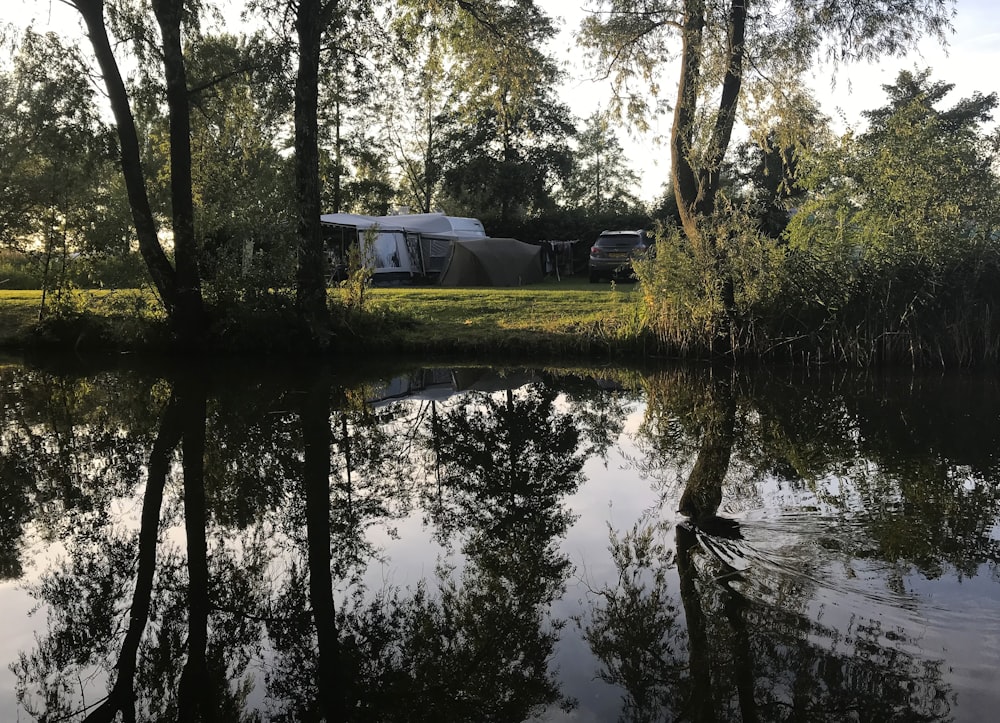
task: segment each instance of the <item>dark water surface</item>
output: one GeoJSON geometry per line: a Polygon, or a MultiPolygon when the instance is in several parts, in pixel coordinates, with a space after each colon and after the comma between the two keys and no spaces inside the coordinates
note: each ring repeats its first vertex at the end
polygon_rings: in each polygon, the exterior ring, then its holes
{"type": "Polygon", "coordinates": [[[692,369],[621,373],[436,367],[370,378],[330,368],[59,370],[10,362],[0,366],[0,656],[0,721],[113,720],[127,710],[144,720],[379,721],[986,721],[1000,714],[1000,386],[991,375],[883,378],[843,372],[745,375],[692,369]]]}

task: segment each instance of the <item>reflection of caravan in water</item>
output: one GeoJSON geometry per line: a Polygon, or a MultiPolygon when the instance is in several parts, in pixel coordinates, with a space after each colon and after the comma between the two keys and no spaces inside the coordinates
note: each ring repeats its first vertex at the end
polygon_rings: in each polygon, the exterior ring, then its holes
{"type": "Polygon", "coordinates": [[[433,280],[440,274],[449,258],[453,241],[486,238],[482,223],[475,218],[453,217],[438,213],[383,216],[378,217],[338,213],[321,216],[332,281],[346,277],[349,251],[353,246],[359,248],[362,261],[372,269],[377,281],[397,281],[420,277],[433,280]]]}
{"type": "Polygon", "coordinates": [[[462,393],[475,392],[493,393],[520,389],[526,385],[538,381],[538,375],[532,370],[498,370],[486,367],[461,367],[447,368],[418,368],[406,374],[394,377],[375,389],[367,400],[368,404],[375,408],[404,399],[423,401],[443,401],[462,393]]]}

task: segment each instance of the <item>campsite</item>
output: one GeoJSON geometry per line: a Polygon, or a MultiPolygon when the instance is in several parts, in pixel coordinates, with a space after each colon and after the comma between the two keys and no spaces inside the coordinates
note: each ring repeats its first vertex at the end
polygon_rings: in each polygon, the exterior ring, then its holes
{"type": "Polygon", "coordinates": [[[321,215],[331,282],[346,278],[351,248],[357,248],[361,263],[370,269],[372,282],[379,285],[395,283],[436,284],[447,286],[518,286],[540,282],[544,274],[542,247],[514,239],[488,237],[479,219],[448,216],[442,213],[404,214],[376,217],[353,214],[338,213],[321,215]]]}

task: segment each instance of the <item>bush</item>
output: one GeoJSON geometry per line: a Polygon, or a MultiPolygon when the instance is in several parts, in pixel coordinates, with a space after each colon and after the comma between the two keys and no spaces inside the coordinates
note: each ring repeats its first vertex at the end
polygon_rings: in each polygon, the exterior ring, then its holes
{"type": "Polygon", "coordinates": [[[42,285],[41,269],[35,266],[27,255],[9,250],[2,250],[0,254],[0,289],[19,290],[40,289],[42,285]]]}
{"type": "Polygon", "coordinates": [[[646,313],[646,322],[663,345],[673,353],[684,356],[706,356],[721,350],[737,355],[757,355],[770,344],[767,328],[778,312],[777,300],[784,283],[784,248],[760,231],[746,209],[726,204],[714,219],[702,222],[699,238],[689,239],[676,227],[658,228],[655,254],[635,264],[635,271],[640,281],[646,313]]]}

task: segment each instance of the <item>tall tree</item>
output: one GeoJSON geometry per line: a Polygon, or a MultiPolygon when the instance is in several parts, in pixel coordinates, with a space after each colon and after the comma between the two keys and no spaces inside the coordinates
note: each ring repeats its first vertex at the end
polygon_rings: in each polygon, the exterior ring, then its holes
{"type": "Polygon", "coordinates": [[[552,206],[554,188],[568,173],[570,156],[567,140],[575,131],[568,108],[556,100],[555,87],[561,72],[542,47],[556,34],[552,21],[530,0],[513,2],[494,0],[482,3],[450,2],[419,3],[419,13],[429,13],[438,21],[427,26],[440,27],[450,71],[450,112],[442,115],[442,203],[452,210],[491,219],[501,230],[526,214],[552,206]]]}
{"type": "Polygon", "coordinates": [[[572,170],[563,187],[564,204],[568,207],[586,210],[590,214],[626,213],[639,207],[640,203],[635,193],[639,178],[626,156],[618,138],[609,124],[607,114],[599,111],[594,113],[585,120],[583,130],[577,135],[572,170]]]}
{"type": "Polygon", "coordinates": [[[198,245],[195,235],[194,205],[192,179],[191,130],[186,63],[182,43],[182,23],[190,20],[187,0],[151,0],[153,11],[160,29],[167,106],[169,114],[171,199],[177,299],[176,312],[185,336],[194,341],[192,337],[200,334],[204,314],[202,303],[198,245]]]}
{"type": "Polygon", "coordinates": [[[332,8],[322,44],[319,107],[319,140],[321,151],[322,202],[325,210],[331,212],[384,213],[395,190],[387,180],[389,173],[381,166],[389,154],[382,146],[380,124],[371,120],[383,114],[376,98],[376,90],[384,83],[380,77],[388,50],[381,42],[371,42],[385,31],[382,19],[377,17],[371,0],[339,0],[332,8]]]}
{"type": "Polygon", "coordinates": [[[386,131],[395,162],[401,168],[400,201],[426,214],[436,207],[440,191],[442,143],[440,117],[447,107],[447,81],[440,34],[435,27],[416,26],[405,17],[397,23],[398,44],[408,50],[394,61],[405,70],[396,76],[396,83],[385,84],[390,96],[385,103],[386,131]],[[399,98],[407,99],[400,104],[399,98]]]}
{"type": "Polygon", "coordinates": [[[40,260],[42,283],[41,315],[45,310],[47,293],[61,285],[70,253],[86,249],[91,228],[102,224],[112,204],[110,176],[114,174],[110,130],[100,119],[93,88],[85,74],[86,65],[77,47],[66,44],[54,34],[39,35],[29,30],[25,33],[14,60],[13,69],[0,80],[0,136],[4,148],[0,162],[0,184],[4,201],[0,216],[0,243],[30,252],[40,260]]]}
{"type": "Polygon", "coordinates": [[[296,189],[298,213],[297,293],[296,298],[300,318],[305,322],[315,343],[321,346],[326,344],[329,325],[329,313],[326,305],[325,258],[320,222],[321,208],[321,196],[319,168],[318,117],[320,52],[323,30],[337,5],[337,0],[300,0],[295,9],[295,27],[298,51],[298,62],[295,85],[294,128],[296,189]]]}
{"type": "Polygon", "coordinates": [[[847,134],[829,149],[805,157],[803,183],[810,193],[790,222],[787,233],[797,272],[798,297],[789,306],[801,306],[793,315],[798,320],[811,318],[813,328],[842,329],[866,354],[907,359],[912,363],[965,364],[997,358],[998,255],[997,230],[1000,226],[1000,180],[997,175],[998,151],[996,131],[986,126],[998,104],[997,95],[975,94],[948,107],[942,104],[952,84],[931,80],[928,72],[904,72],[886,89],[889,104],[868,112],[869,128],[863,134],[847,134]]]}
{"type": "Polygon", "coordinates": [[[287,288],[294,278],[292,161],[282,157],[276,140],[287,125],[282,59],[270,46],[259,39],[223,34],[199,38],[188,50],[189,81],[192,88],[192,155],[197,229],[206,293],[222,299],[268,293],[266,289],[287,288]]]}
{"type": "Polygon", "coordinates": [[[691,240],[699,235],[700,220],[714,214],[720,186],[722,164],[731,140],[741,98],[752,72],[780,88],[782,80],[797,78],[819,55],[835,61],[869,60],[885,55],[899,55],[911,48],[916,39],[927,32],[942,39],[948,27],[953,0],[916,0],[910,3],[893,0],[798,0],[788,3],[771,0],[600,0],[581,28],[581,38],[596,63],[611,75],[621,106],[642,122],[650,110],[649,103],[628,84],[649,79],[652,99],[659,94],[659,69],[668,61],[677,60],[679,69],[670,140],[671,177],[684,230],[691,240]]]}
{"type": "Polygon", "coordinates": [[[174,324],[175,332],[183,345],[197,344],[202,334],[204,320],[197,252],[194,234],[193,202],[191,196],[189,118],[186,74],[181,41],[181,27],[185,17],[185,0],[153,0],[153,9],[161,29],[161,48],[171,127],[171,175],[175,252],[172,266],[159,239],[159,230],[151,208],[145,175],[140,155],[140,144],[130,97],[113,50],[105,16],[105,0],[61,0],[77,10],[84,21],[105,84],[119,137],[122,168],[140,249],[156,288],[174,324]]]}

